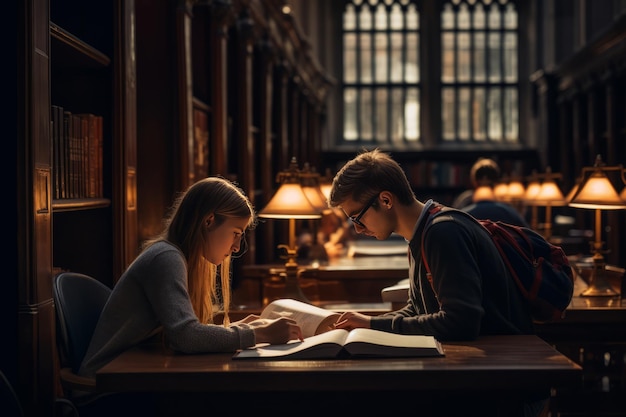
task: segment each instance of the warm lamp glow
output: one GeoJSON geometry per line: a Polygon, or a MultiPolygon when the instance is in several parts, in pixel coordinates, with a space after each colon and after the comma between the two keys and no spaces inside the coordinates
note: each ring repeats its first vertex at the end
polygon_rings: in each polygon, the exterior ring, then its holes
{"type": "Polygon", "coordinates": [[[320,210],[315,207],[309,200],[299,183],[283,183],[269,202],[259,213],[259,217],[265,218],[282,219],[313,219],[321,217],[320,210]]]}
{"type": "Polygon", "coordinates": [[[589,281],[589,287],[580,296],[618,296],[619,292],[615,291],[606,280],[606,265],[603,254],[603,243],[601,233],[602,210],[626,209],[626,202],[617,192],[606,173],[618,171],[623,178],[623,170],[622,166],[605,167],[599,154],[593,168],[583,168],[580,184],[575,187],[569,206],[595,210],[595,240],[591,244],[593,255],[593,269],[589,281]]]}
{"type": "Polygon", "coordinates": [[[505,182],[499,182],[494,188],[494,192],[496,199],[502,201],[506,201],[508,193],[508,184],[505,182]]]}
{"type": "Polygon", "coordinates": [[[495,195],[494,191],[492,187],[483,185],[476,188],[474,191],[472,198],[473,202],[484,201],[491,201],[495,200],[495,195]]]}
{"type": "Polygon", "coordinates": [[[529,205],[535,205],[535,199],[540,190],[541,186],[540,182],[537,180],[532,180],[534,181],[530,182],[526,190],[524,198],[529,205]]]}
{"type": "Polygon", "coordinates": [[[513,179],[508,185],[507,192],[507,200],[520,200],[524,198],[525,194],[525,190],[524,186],[521,181],[513,179]]]}
{"type": "MultiPolygon", "coordinates": [[[[297,254],[295,223],[297,219],[312,219],[321,218],[322,209],[314,206],[307,197],[301,183],[301,173],[298,169],[296,161],[292,158],[289,170],[278,174],[278,181],[282,184],[267,205],[257,215],[262,218],[289,219],[289,245],[279,244],[278,249],[285,249],[285,290],[284,297],[297,299],[302,301],[309,302],[299,286],[298,277],[298,265],[296,260],[297,254]]],[[[321,196],[317,197],[322,200],[321,196]]]]}
{"type": "Polygon", "coordinates": [[[574,196],[569,204],[570,206],[578,208],[600,209],[604,210],[619,209],[626,209],[626,203],[617,192],[604,172],[598,171],[594,171],[580,189],[574,196]]]}
{"type": "Polygon", "coordinates": [[[534,198],[534,204],[541,206],[561,206],[565,205],[565,199],[561,191],[554,180],[545,180],[541,185],[537,193],[534,198]]]}

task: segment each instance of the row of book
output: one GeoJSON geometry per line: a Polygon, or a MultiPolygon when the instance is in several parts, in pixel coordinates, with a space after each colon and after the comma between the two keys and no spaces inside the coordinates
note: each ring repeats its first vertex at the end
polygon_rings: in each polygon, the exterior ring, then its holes
{"type": "Polygon", "coordinates": [[[103,120],[101,116],[88,113],[80,114],[74,114],[60,106],[52,105],[51,111],[52,145],[52,169],[53,199],[103,198],[103,177],[102,173],[103,165],[103,120]]]}

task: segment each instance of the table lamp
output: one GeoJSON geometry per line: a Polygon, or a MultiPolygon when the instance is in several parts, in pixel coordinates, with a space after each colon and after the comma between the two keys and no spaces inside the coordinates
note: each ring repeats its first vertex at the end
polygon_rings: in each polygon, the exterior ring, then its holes
{"type": "Polygon", "coordinates": [[[614,171],[619,171],[623,179],[623,166],[604,166],[599,154],[593,167],[584,167],[582,173],[578,190],[569,202],[569,206],[577,208],[591,209],[595,210],[595,240],[591,244],[593,265],[588,288],[582,292],[580,296],[607,296],[611,297],[620,295],[608,282],[606,276],[606,265],[602,248],[603,244],[601,234],[601,210],[609,210],[626,209],[626,202],[617,192],[607,174],[614,171]]]}
{"type": "Polygon", "coordinates": [[[286,250],[282,258],[286,259],[285,268],[285,286],[284,297],[309,302],[307,298],[303,293],[298,281],[298,270],[296,236],[296,219],[316,219],[321,218],[321,211],[308,200],[302,188],[300,174],[295,157],[291,161],[289,170],[280,172],[277,176],[277,182],[281,184],[272,198],[264,208],[258,214],[259,218],[280,219],[289,219],[289,244],[280,244],[277,248],[286,250]]]}
{"type": "Polygon", "coordinates": [[[535,206],[545,206],[545,213],[544,236],[548,241],[551,237],[552,233],[552,207],[557,206],[562,206],[566,205],[566,201],[561,191],[556,182],[557,179],[561,178],[561,174],[551,172],[551,168],[547,167],[543,177],[544,179],[537,193],[534,195],[533,202],[535,206]]]}
{"type": "Polygon", "coordinates": [[[493,189],[490,185],[486,184],[479,184],[474,191],[472,198],[472,202],[487,201],[491,201],[496,200],[495,194],[493,189]]]}

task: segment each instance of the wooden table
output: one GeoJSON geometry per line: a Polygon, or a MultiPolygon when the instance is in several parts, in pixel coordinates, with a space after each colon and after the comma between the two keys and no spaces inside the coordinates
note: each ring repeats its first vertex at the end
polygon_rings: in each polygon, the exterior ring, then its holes
{"type": "Polygon", "coordinates": [[[445,357],[335,360],[276,361],[232,361],[232,354],[212,354],[190,355],[165,353],[161,347],[150,346],[134,348],[120,355],[97,373],[97,388],[102,391],[143,392],[157,392],[160,396],[170,394],[167,402],[194,404],[198,411],[209,405],[204,403],[211,393],[222,396],[234,395],[243,400],[249,395],[268,403],[283,404],[292,402],[310,410],[311,400],[319,407],[327,398],[336,412],[345,406],[345,411],[372,411],[371,407],[384,403],[387,411],[391,405],[387,403],[393,398],[397,398],[399,410],[413,407],[401,396],[408,395],[419,398],[423,407],[437,409],[441,404],[441,396],[452,398],[463,397],[463,401],[474,401],[478,404],[492,404],[499,410],[517,402],[521,393],[531,390],[577,385],[581,378],[581,368],[536,336],[492,336],[469,342],[444,343],[445,357]],[[182,401],[176,394],[185,394],[182,401]]]}
{"type": "Polygon", "coordinates": [[[626,416],[626,299],[618,297],[583,297],[575,296],[565,313],[564,320],[535,326],[537,334],[564,354],[583,367],[583,385],[576,387],[566,387],[556,391],[552,403],[554,413],[563,416],[597,415],[626,416]]]}

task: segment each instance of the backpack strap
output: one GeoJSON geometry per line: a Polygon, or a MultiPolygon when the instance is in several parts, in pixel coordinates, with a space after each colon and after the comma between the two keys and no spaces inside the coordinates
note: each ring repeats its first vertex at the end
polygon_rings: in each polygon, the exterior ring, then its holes
{"type": "Polygon", "coordinates": [[[428,217],[422,231],[421,238],[421,243],[420,248],[422,260],[424,266],[426,271],[426,275],[428,280],[432,286],[432,276],[429,265],[426,258],[424,248],[424,243],[426,231],[428,227],[432,222],[437,214],[443,212],[443,206],[435,203],[429,208],[428,213],[428,217]]]}
{"type": "Polygon", "coordinates": [[[424,244],[426,231],[433,221],[435,217],[439,214],[446,212],[455,212],[460,213],[465,216],[472,219],[478,224],[491,236],[491,231],[483,224],[478,220],[468,213],[461,210],[451,208],[443,206],[440,204],[433,204],[428,211],[429,216],[423,228],[421,239],[421,245],[420,249],[423,263],[426,270],[428,280],[432,283],[432,276],[429,265],[426,258],[424,248],[424,244]]]}

